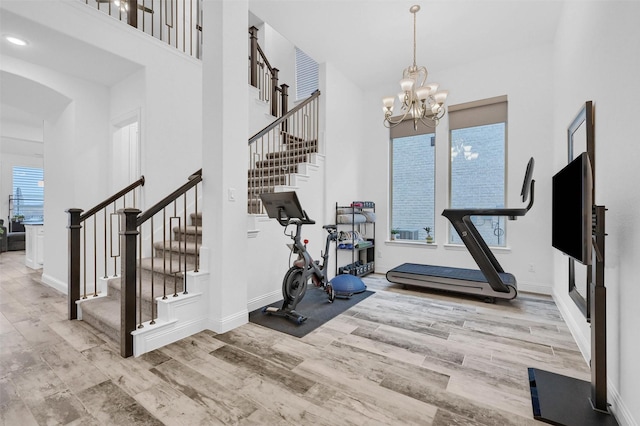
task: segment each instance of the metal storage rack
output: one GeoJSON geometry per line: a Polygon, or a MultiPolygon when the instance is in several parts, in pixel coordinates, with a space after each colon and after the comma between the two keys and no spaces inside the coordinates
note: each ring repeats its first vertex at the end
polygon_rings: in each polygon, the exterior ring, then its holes
{"type": "Polygon", "coordinates": [[[363,276],[374,272],[375,268],[375,203],[371,201],[353,201],[351,205],[341,206],[336,203],[336,223],[338,227],[339,237],[347,235],[350,230],[351,239],[338,240],[336,244],[336,274],[350,274],[358,276],[363,276]],[[347,251],[351,253],[351,263],[344,264],[344,257],[339,254],[347,251]],[[357,244],[354,243],[353,238],[356,232],[362,236],[363,240],[357,244]],[[344,223],[339,220],[339,216],[351,216],[349,223],[344,223]],[[365,215],[368,219],[364,222],[358,222],[357,218],[365,215]],[[346,245],[340,241],[347,241],[346,245]],[[351,240],[351,245],[347,242],[351,240]]]}

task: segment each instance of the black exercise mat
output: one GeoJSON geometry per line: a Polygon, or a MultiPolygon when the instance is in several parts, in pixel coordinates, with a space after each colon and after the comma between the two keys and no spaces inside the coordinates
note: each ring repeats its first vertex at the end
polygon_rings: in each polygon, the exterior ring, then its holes
{"type": "MultiPolygon", "coordinates": [[[[256,324],[297,337],[302,337],[315,329],[348,309],[373,294],[375,292],[367,290],[361,293],[355,294],[349,298],[344,298],[336,297],[333,303],[329,303],[327,295],[323,289],[319,287],[309,287],[304,297],[296,307],[296,311],[307,318],[305,322],[299,325],[294,320],[271,314],[262,312],[262,308],[250,312],[249,317],[249,321],[256,324]]],[[[267,305],[279,308],[282,307],[283,300],[267,305]]]]}

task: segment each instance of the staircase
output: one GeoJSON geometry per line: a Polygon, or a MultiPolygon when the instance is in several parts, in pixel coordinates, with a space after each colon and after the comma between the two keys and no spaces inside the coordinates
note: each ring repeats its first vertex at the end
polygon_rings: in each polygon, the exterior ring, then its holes
{"type": "MultiPolygon", "coordinates": [[[[139,259],[137,271],[140,282],[136,285],[138,289],[137,305],[143,319],[137,319],[137,323],[141,324],[146,319],[152,319],[151,325],[159,314],[156,299],[160,297],[167,298],[177,297],[184,290],[184,282],[185,260],[187,271],[194,270],[197,262],[198,251],[202,241],[202,213],[190,214],[190,225],[172,228],[173,236],[170,240],[154,242],[154,257],[139,259]]],[[[103,333],[119,345],[120,340],[121,282],[120,276],[106,279],[106,287],[95,297],[89,295],[79,303],[80,312],[79,318],[103,333]]]]}
{"type": "Polygon", "coordinates": [[[266,154],[264,159],[256,161],[253,168],[248,170],[248,214],[262,214],[262,206],[260,202],[259,195],[266,192],[274,192],[278,186],[295,186],[295,175],[302,172],[302,163],[315,163],[314,154],[318,153],[318,139],[307,140],[293,135],[287,132],[280,132],[282,150],[273,151],[266,154]]]}

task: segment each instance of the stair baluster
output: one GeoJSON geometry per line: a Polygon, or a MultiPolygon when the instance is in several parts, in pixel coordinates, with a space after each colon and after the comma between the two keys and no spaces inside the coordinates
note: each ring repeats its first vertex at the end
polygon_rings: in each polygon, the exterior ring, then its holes
{"type": "Polygon", "coordinates": [[[291,184],[291,175],[298,172],[299,164],[311,162],[311,156],[319,152],[318,136],[319,104],[320,91],[316,90],[312,95],[249,139],[248,186],[248,214],[262,214],[263,210],[259,195],[265,192],[274,192],[278,186],[287,186],[291,184]]]}

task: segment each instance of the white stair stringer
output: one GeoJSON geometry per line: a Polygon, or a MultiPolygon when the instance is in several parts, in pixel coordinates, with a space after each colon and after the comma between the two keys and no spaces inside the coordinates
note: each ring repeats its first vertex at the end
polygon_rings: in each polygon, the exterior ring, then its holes
{"type": "Polygon", "coordinates": [[[316,153],[310,154],[310,162],[298,163],[298,173],[290,173],[289,185],[276,185],[273,192],[279,192],[294,191],[305,185],[311,179],[313,175],[317,174],[320,169],[321,165],[324,165],[324,155],[316,153]]]}
{"type": "Polygon", "coordinates": [[[167,345],[197,333],[207,328],[208,320],[208,303],[209,297],[208,292],[209,272],[187,272],[187,278],[189,285],[187,294],[180,293],[176,296],[171,296],[164,299],[160,297],[156,298],[158,311],[157,316],[153,324],[149,321],[143,323],[141,328],[138,328],[131,333],[134,339],[134,356],[136,357],[167,345]]]}

